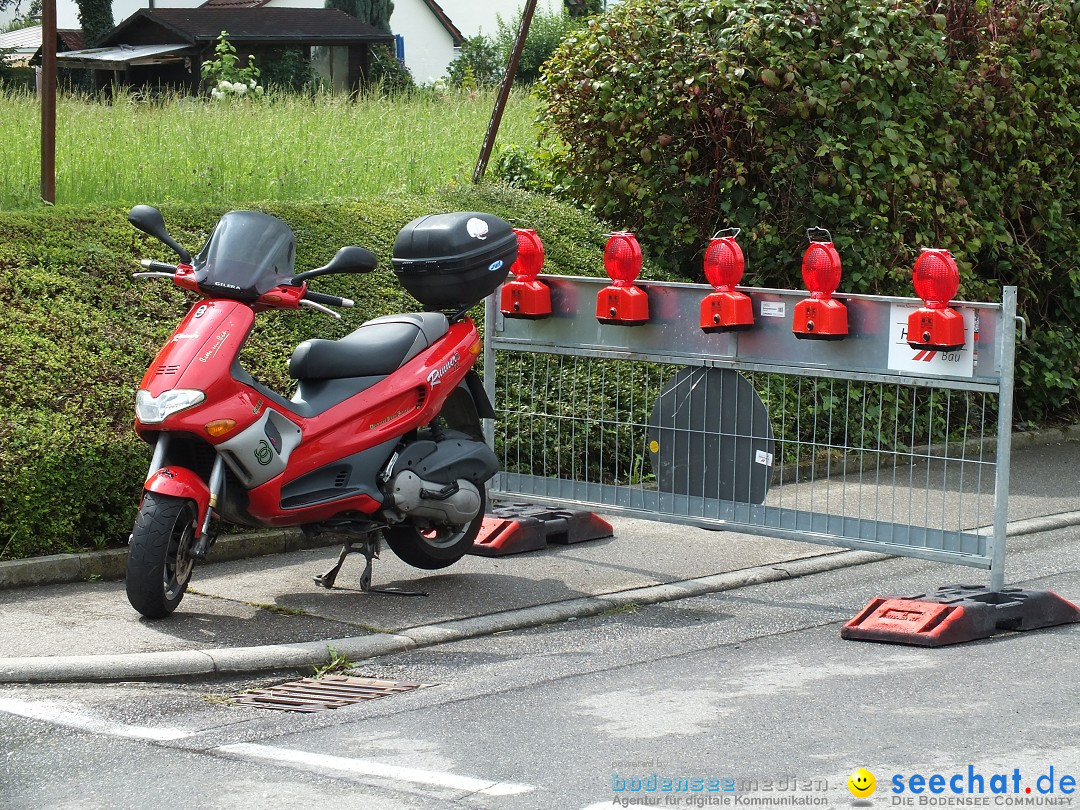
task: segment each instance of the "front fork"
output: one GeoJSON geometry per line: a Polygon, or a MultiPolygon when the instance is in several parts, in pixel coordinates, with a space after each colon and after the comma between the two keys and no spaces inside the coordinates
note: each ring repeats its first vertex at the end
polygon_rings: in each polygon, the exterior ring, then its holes
{"type": "Polygon", "coordinates": [[[197,559],[204,559],[216,536],[208,530],[220,497],[224,479],[224,461],[220,454],[215,456],[208,485],[194,472],[184,468],[164,466],[171,436],[163,431],[156,440],[144,490],[193,500],[197,509],[195,536],[198,541],[190,555],[197,559]]]}

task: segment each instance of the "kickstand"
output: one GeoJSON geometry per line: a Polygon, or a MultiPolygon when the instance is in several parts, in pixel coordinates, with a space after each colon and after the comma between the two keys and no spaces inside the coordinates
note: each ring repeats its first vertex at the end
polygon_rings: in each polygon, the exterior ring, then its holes
{"type": "Polygon", "coordinates": [[[360,578],[360,590],[365,593],[374,593],[393,594],[405,596],[428,596],[428,592],[420,591],[410,591],[394,587],[388,588],[379,588],[371,586],[372,576],[373,560],[378,558],[378,544],[379,536],[378,532],[373,532],[360,541],[355,542],[351,541],[343,545],[341,552],[334,566],[324,573],[313,577],[315,583],[320,586],[329,590],[333,588],[338,574],[345,560],[350,553],[361,553],[365,557],[366,563],[360,578]]]}

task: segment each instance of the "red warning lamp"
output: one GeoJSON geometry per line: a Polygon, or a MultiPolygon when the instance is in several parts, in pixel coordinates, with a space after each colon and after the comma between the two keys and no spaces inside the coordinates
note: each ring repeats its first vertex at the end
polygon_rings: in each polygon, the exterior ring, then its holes
{"type": "Polygon", "coordinates": [[[751,299],[746,295],[733,289],[741,281],[745,267],[744,255],[736,240],[740,229],[735,228],[720,232],[712,238],[705,254],[704,267],[706,278],[717,289],[702,300],[700,308],[700,326],[703,331],[709,333],[750,329],[754,323],[751,299]]]}
{"type": "Polygon", "coordinates": [[[535,230],[514,228],[518,243],[517,259],[511,269],[516,279],[504,283],[501,294],[500,303],[501,312],[508,317],[531,319],[540,319],[550,316],[552,312],[550,290],[546,284],[536,280],[544,264],[545,254],[543,244],[535,230]]]}
{"type": "Polygon", "coordinates": [[[794,316],[793,331],[797,339],[841,340],[848,335],[847,309],[843,303],[832,298],[833,293],[839,285],[841,274],[841,261],[828,231],[821,228],[810,228],[806,233],[811,242],[804,255],[802,265],[802,278],[811,295],[796,305],[794,316]],[[820,232],[825,234],[827,241],[816,241],[810,236],[811,232],[820,232]]]}
{"type": "Polygon", "coordinates": [[[948,305],[957,292],[959,285],[959,273],[955,260],[946,249],[923,249],[914,266],[913,279],[916,294],[924,300],[924,305],[908,317],[907,340],[912,348],[945,351],[956,351],[965,345],[963,316],[948,305]]]}
{"type": "Polygon", "coordinates": [[[644,324],[649,320],[648,297],[644,290],[634,285],[642,266],[642,254],[640,246],[634,234],[627,232],[611,233],[605,249],[604,261],[606,270],[613,283],[602,290],[598,296],[596,316],[601,323],[615,325],[632,326],[644,324]]]}

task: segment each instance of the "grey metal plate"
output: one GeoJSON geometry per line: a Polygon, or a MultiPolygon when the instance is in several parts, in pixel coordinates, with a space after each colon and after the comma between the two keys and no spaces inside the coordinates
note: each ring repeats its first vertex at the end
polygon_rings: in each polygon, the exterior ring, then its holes
{"type": "Polygon", "coordinates": [[[658,397],[650,418],[648,435],[650,458],[661,492],[720,500],[759,504],[764,502],[768,490],[773,460],[773,436],[767,410],[750,382],[734,370],[697,367],[680,370],[658,397]]]}

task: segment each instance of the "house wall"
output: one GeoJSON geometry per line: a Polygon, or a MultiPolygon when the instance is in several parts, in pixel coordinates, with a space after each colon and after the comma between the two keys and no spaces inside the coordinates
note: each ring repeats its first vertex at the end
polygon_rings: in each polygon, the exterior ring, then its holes
{"type": "Polygon", "coordinates": [[[392,32],[403,37],[404,45],[404,59],[412,74],[414,80],[419,83],[431,83],[445,75],[446,68],[456,55],[452,37],[433,15],[422,0],[395,0],[393,14],[390,20],[392,32]]]}

